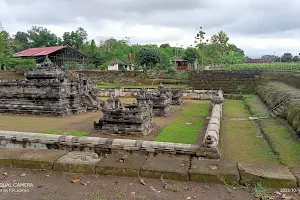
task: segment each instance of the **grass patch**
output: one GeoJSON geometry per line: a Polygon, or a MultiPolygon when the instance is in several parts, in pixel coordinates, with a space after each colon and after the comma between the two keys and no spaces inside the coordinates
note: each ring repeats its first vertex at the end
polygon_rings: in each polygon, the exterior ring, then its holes
{"type": "Polygon", "coordinates": [[[263,137],[261,136],[258,128],[255,123],[256,122],[250,121],[231,121],[227,120],[222,122],[221,127],[221,131],[224,135],[226,144],[221,146],[225,152],[225,153],[229,159],[235,162],[241,162],[241,161],[245,162],[268,163],[272,164],[278,163],[274,154],[263,137]]]}
{"type": "Polygon", "coordinates": [[[254,96],[246,98],[245,99],[244,101],[245,103],[249,108],[254,117],[263,117],[267,115],[268,115],[268,114],[267,110],[264,110],[264,105],[259,98],[255,95],[254,96]]]}
{"type": "Polygon", "coordinates": [[[224,107],[224,111],[223,113],[224,117],[235,118],[246,118],[252,115],[246,110],[245,105],[243,100],[234,100],[226,99],[225,102],[224,107]]]}
{"type": "Polygon", "coordinates": [[[49,130],[44,132],[47,134],[63,134],[61,133],[66,132],[70,133],[67,135],[74,136],[84,136],[88,134],[89,133],[84,131],[70,130],[49,130]]]}
{"type": "Polygon", "coordinates": [[[207,101],[203,101],[203,104],[202,102],[199,104],[195,104],[191,103],[189,104],[182,110],[181,115],[186,116],[195,116],[204,117],[208,116],[209,111],[211,108],[211,102],[207,101]]]}
{"type": "Polygon", "coordinates": [[[227,95],[236,96],[242,96],[246,98],[249,97],[257,96],[254,94],[229,94],[227,95]]]}
{"type": "Polygon", "coordinates": [[[269,138],[274,149],[279,155],[279,158],[282,163],[283,164],[289,167],[294,166],[300,165],[300,142],[296,140],[295,136],[289,131],[287,127],[286,127],[276,120],[265,120],[261,123],[265,133],[268,137],[269,138]]]}
{"type": "MultiPolygon", "coordinates": [[[[144,88],[154,89],[158,88],[158,85],[127,85],[116,83],[101,83],[96,86],[100,89],[110,88],[121,87],[129,89],[144,88]]],[[[180,88],[184,89],[189,87],[186,85],[180,85],[164,84],[165,88],[180,88]]]]}
{"type": "Polygon", "coordinates": [[[193,144],[196,142],[198,135],[199,130],[200,130],[203,125],[204,120],[199,118],[178,118],[171,123],[166,126],[162,131],[153,141],[165,142],[182,143],[189,144],[193,144]],[[187,123],[191,123],[192,124],[187,124],[187,123]]]}

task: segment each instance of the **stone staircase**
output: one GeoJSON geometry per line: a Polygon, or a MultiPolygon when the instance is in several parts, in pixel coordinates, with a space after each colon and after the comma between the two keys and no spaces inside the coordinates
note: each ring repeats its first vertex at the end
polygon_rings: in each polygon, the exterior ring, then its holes
{"type": "Polygon", "coordinates": [[[281,115],[284,112],[284,108],[285,104],[291,100],[297,98],[294,95],[288,94],[283,96],[282,97],[272,104],[267,107],[267,108],[269,111],[272,117],[276,117],[281,115]]]}

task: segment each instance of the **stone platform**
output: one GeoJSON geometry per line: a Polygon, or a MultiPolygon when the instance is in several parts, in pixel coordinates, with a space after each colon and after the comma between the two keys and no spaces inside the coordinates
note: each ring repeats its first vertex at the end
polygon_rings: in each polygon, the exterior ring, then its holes
{"type": "Polygon", "coordinates": [[[78,173],[107,175],[130,176],[140,176],[144,178],[160,178],[162,174],[164,179],[172,179],[186,181],[208,182],[228,184],[252,184],[256,182],[261,182],[265,187],[298,188],[296,176],[299,181],[299,167],[295,167],[291,169],[281,165],[267,165],[248,163],[239,163],[223,162],[216,160],[200,160],[189,156],[161,155],[156,155],[151,154],[147,155],[115,153],[106,155],[97,155],[92,152],[85,152],[77,151],[69,152],[62,150],[41,150],[0,148],[0,167],[8,167],[8,162],[10,167],[37,169],[44,169],[57,171],[78,173]]]}

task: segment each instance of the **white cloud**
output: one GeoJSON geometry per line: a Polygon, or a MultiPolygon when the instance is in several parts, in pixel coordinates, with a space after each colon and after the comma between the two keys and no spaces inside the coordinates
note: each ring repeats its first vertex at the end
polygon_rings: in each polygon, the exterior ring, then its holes
{"type": "Polygon", "coordinates": [[[114,1],[98,0],[90,0],[86,2],[78,0],[45,0],[41,1],[23,0],[0,0],[0,20],[5,28],[11,33],[28,30],[32,25],[44,26],[61,37],[64,32],[75,30],[80,26],[87,30],[90,38],[113,37],[120,39],[126,36],[131,38],[132,43],[155,43],[159,44],[168,42],[172,45],[181,45],[188,46],[193,43],[195,34],[199,31],[199,26],[203,26],[208,35],[215,33],[220,30],[224,30],[230,37],[230,42],[234,43],[245,51],[245,53],[251,56],[258,56],[262,54],[271,54],[275,52],[281,53],[288,52],[296,53],[300,51],[300,19],[297,14],[300,8],[300,1],[296,0],[287,0],[283,2],[282,0],[210,0],[142,0],[118,0],[114,1]]]}

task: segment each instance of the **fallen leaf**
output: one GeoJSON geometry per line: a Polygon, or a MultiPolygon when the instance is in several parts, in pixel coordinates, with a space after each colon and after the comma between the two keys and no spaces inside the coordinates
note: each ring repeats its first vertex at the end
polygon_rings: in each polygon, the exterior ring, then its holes
{"type": "Polygon", "coordinates": [[[139,177],[139,183],[143,185],[147,185],[146,184],[143,178],[139,177]]]}
{"type": "Polygon", "coordinates": [[[24,177],[26,176],[26,173],[23,173],[19,176],[24,177]]]}
{"type": "Polygon", "coordinates": [[[78,177],[76,177],[71,180],[72,183],[76,183],[80,181],[80,178],[78,177]]]}

